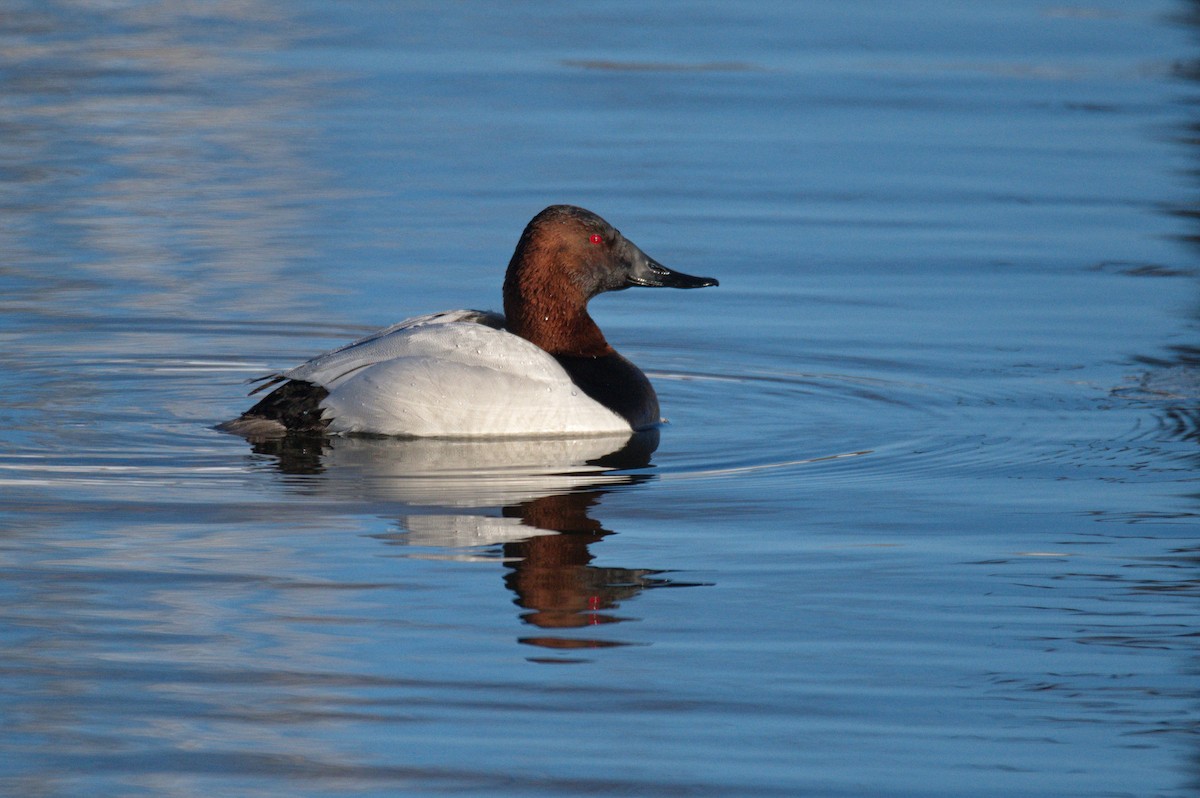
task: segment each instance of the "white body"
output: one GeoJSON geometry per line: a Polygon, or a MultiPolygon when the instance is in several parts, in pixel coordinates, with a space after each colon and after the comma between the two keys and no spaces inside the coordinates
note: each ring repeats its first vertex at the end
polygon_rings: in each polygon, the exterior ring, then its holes
{"type": "Polygon", "coordinates": [[[464,309],[409,319],[351,344],[322,355],[281,374],[284,378],[309,382],[324,387],[330,394],[320,403],[332,434],[364,433],[421,437],[535,436],[628,433],[632,429],[625,419],[583,393],[551,355],[523,338],[477,321],[481,314],[464,309]]]}

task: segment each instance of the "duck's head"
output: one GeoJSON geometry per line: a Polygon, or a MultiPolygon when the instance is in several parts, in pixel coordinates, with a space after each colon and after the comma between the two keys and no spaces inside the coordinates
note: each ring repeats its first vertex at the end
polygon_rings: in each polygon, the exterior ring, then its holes
{"type": "Polygon", "coordinates": [[[719,285],[715,278],[697,277],[672,270],[650,257],[600,216],[578,206],[552,205],[535,216],[524,229],[508,268],[504,284],[504,303],[508,328],[553,353],[584,353],[608,346],[586,312],[587,301],[598,294],[633,287],[695,288],[719,285]]]}

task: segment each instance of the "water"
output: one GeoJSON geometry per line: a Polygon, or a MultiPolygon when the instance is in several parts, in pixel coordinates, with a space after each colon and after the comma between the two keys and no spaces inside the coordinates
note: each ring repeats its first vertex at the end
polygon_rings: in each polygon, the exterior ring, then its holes
{"type": "Polygon", "coordinates": [[[51,3],[10,1],[0,17],[0,404],[0,794],[28,796],[122,795],[1177,796],[1200,794],[1197,710],[1198,333],[1195,164],[1197,6],[1181,2],[586,4],[51,3]],[[622,440],[490,445],[353,440],[259,449],[211,428],[249,405],[242,382],[412,314],[457,307],[497,308],[502,270],[527,218],[552,201],[593,208],[666,265],[722,280],[704,292],[630,291],[597,299],[591,309],[613,343],[650,374],[670,422],[656,440],[614,455],[622,440]]]}

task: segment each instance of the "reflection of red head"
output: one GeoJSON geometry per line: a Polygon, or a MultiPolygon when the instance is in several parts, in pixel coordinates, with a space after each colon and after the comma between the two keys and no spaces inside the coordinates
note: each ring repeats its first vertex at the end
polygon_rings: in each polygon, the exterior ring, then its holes
{"type": "Polygon", "coordinates": [[[519,515],[527,526],[561,533],[554,535],[541,535],[504,546],[506,556],[514,558],[513,571],[505,578],[508,585],[517,595],[516,604],[533,611],[523,616],[527,622],[545,628],[573,628],[615,620],[596,615],[596,611],[614,605],[614,599],[602,595],[607,587],[597,579],[596,569],[587,567],[593,558],[588,546],[610,532],[586,514],[601,494],[595,492],[545,496],[530,501],[505,514],[519,515]]]}

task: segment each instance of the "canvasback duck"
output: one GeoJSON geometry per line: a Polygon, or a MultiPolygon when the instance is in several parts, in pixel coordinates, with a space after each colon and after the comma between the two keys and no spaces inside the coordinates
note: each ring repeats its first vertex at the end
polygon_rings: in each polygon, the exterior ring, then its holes
{"type": "Polygon", "coordinates": [[[456,310],[411,318],[287,370],[260,378],[263,384],[251,392],[274,389],[248,411],[218,428],[250,437],[275,437],[291,432],[429,437],[543,436],[624,433],[651,428],[661,422],[656,392],[640,369],[613,349],[587,311],[587,302],[598,294],[635,286],[693,288],[719,285],[716,279],[676,273],[649,257],[601,217],[577,206],[553,205],[536,215],[523,230],[507,270],[503,286],[504,315],[476,310],[456,310]]]}

